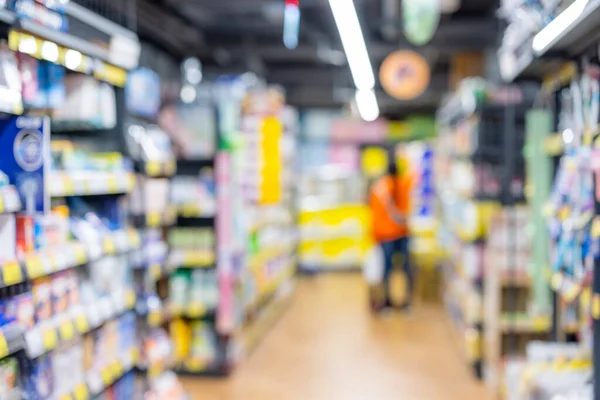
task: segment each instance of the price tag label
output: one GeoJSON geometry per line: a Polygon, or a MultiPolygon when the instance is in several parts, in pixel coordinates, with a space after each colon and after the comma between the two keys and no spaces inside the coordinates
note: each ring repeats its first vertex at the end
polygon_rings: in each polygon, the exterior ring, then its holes
{"type": "Polygon", "coordinates": [[[74,325],[72,321],[67,321],[62,323],[59,327],[60,333],[60,335],[63,341],[69,341],[73,339],[75,335],[75,329],[74,325]]]}
{"type": "Polygon", "coordinates": [[[176,170],[176,161],[174,160],[170,160],[165,163],[165,175],[171,176],[175,174],[176,170]]]}
{"type": "Polygon", "coordinates": [[[157,212],[149,212],[146,217],[146,223],[148,227],[160,227],[161,223],[161,215],[157,212]]]}
{"type": "Polygon", "coordinates": [[[1,359],[9,355],[9,351],[8,344],[3,332],[1,330],[0,332],[0,359],[1,359]]]}
{"type": "Polygon", "coordinates": [[[161,166],[159,162],[155,161],[148,161],[146,164],[146,172],[149,176],[154,177],[160,175],[161,171],[161,166]]]}
{"type": "Polygon", "coordinates": [[[72,400],[72,398],[70,394],[66,394],[62,396],[58,399],[61,400],[72,400]]]}
{"type": "Polygon", "coordinates": [[[128,191],[132,190],[135,185],[135,177],[133,174],[129,174],[125,177],[124,181],[125,180],[124,188],[128,191]]]}
{"type": "Polygon", "coordinates": [[[5,204],[3,196],[3,195],[0,191],[0,213],[4,213],[5,211],[5,204]]]}
{"type": "Polygon", "coordinates": [[[561,287],[563,282],[563,278],[561,274],[560,273],[556,273],[552,276],[551,280],[551,284],[552,288],[556,291],[560,290],[561,287]]]}
{"type": "Polygon", "coordinates": [[[76,244],[74,247],[75,262],[79,265],[83,265],[84,264],[88,261],[87,258],[87,254],[85,248],[82,244],[76,244]]]}
{"type": "Polygon", "coordinates": [[[600,295],[596,293],[593,295],[592,302],[592,318],[596,320],[600,320],[600,295]]]}
{"type": "Polygon", "coordinates": [[[42,331],[42,336],[43,346],[45,350],[51,350],[57,347],[58,339],[57,331],[54,329],[49,328],[42,331]]]}
{"type": "Polygon", "coordinates": [[[149,270],[150,274],[150,278],[154,281],[159,280],[162,274],[162,270],[161,265],[157,264],[152,264],[154,265],[151,265],[149,270]]]}
{"type": "Polygon", "coordinates": [[[27,257],[25,261],[25,267],[29,278],[32,279],[38,278],[45,275],[41,259],[38,255],[33,255],[27,257]]]}
{"type": "Polygon", "coordinates": [[[112,373],[112,374],[115,380],[121,377],[124,373],[123,367],[120,362],[116,362],[111,365],[112,373]]]}
{"type": "Polygon", "coordinates": [[[22,272],[21,267],[16,261],[9,261],[2,264],[2,268],[3,282],[5,286],[15,285],[22,282],[23,280],[22,272]]]}
{"type": "Polygon", "coordinates": [[[140,246],[140,237],[138,233],[134,230],[131,230],[127,232],[128,237],[129,247],[131,249],[139,248],[140,246]]]}
{"type": "Polygon", "coordinates": [[[75,326],[78,332],[81,334],[85,333],[89,331],[89,323],[87,317],[83,314],[79,314],[75,319],[75,326]]]}
{"type": "Polygon", "coordinates": [[[109,237],[108,237],[104,239],[103,246],[105,254],[112,255],[116,254],[116,245],[113,239],[109,237]]]}
{"type": "Polygon", "coordinates": [[[132,348],[130,352],[131,360],[132,364],[136,364],[138,360],[139,356],[139,352],[137,348],[132,348]]]}
{"type": "Polygon", "coordinates": [[[136,296],[135,291],[131,289],[126,292],[126,297],[125,301],[126,303],[126,307],[129,309],[133,309],[135,306],[136,300],[136,296]]]}
{"type": "Polygon", "coordinates": [[[82,383],[75,388],[73,393],[74,397],[75,400],[87,400],[89,397],[89,393],[86,385],[82,383]]]}
{"type": "Polygon", "coordinates": [[[149,366],[148,375],[150,379],[153,379],[157,377],[161,374],[164,369],[162,362],[158,361],[149,366]]]}
{"type": "Polygon", "coordinates": [[[549,320],[545,317],[535,317],[531,322],[532,329],[536,332],[542,332],[548,329],[550,324],[549,325],[549,320]]]}
{"type": "Polygon", "coordinates": [[[57,179],[58,186],[57,187],[57,194],[71,195],[75,194],[75,185],[73,181],[73,180],[66,176],[62,176],[61,178],[57,179]]]}
{"type": "Polygon", "coordinates": [[[191,358],[185,361],[186,368],[190,371],[195,372],[199,372],[205,369],[207,362],[204,360],[197,358],[191,358]]]}
{"type": "Polygon", "coordinates": [[[109,368],[104,368],[101,372],[101,377],[103,385],[106,387],[110,386],[112,384],[113,378],[111,369],[108,367],[109,368]]]}
{"type": "Polygon", "coordinates": [[[162,321],[162,313],[159,311],[151,311],[148,316],[148,324],[151,326],[157,327],[161,325],[162,321]]]}
{"type": "Polygon", "coordinates": [[[118,193],[120,190],[118,183],[118,182],[115,176],[109,176],[107,179],[107,189],[109,193],[118,193]]]}
{"type": "Polygon", "coordinates": [[[189,306],[188,311],[188,316],[193,318],[197,318],[202,316],[206,314],[206,309],[203,304],[198,303],[194,303],[189,306]]]}

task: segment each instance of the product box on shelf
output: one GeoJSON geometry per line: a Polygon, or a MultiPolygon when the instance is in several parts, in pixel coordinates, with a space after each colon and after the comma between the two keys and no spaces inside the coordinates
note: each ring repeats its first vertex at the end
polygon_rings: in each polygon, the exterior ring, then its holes
{"type": "Polygon", "coordinates": [[[9,0],[9,8],[15,12],[19,18],[30,21],[36,24],[56,31],[65,32],[69,30],[69,25],[67,17],[57,11],[61,10],[61,1],[45,2],[41,3],[35,0],[9,0]],[[50,8],[49,9],[48,5],[53,3],[59,6],[50,8]]]}
{"type": "Polygon", "coordinates": [[[50,133],[49,118],[14,116],[5,116],[0,119],[0,169],[8,176],[11,183],[15,185],[19,193],[24,208],[24,212],[30,214],[48,212],[50,204],[50,198],[45,184],[49,170],[50,154],[50,133]]]}

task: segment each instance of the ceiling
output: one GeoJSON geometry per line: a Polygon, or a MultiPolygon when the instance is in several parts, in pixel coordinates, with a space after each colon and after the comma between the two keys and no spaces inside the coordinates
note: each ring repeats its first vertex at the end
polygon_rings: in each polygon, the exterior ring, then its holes
{"type": "MultiPolygon", "coordinates": [[[[286,90],[288,102],[299,107],[339,107],[352,98],[354,85],[343,53],[338,32],[327,0],[300,0],[301,18],[299,47],[294,50],[287,50],[282,43],[283,0],[137,0],[137,23],[139,36],[151,41],[177,57],[196,56],[203,62],[206,76],[212,73],[238,73],[250,70],[265,78],[268,82],[282,84],[286,90]]],[[[448,90],[449,56],[459,51],[480,50],[495,47],[499,34],[498,20],[495,16],[498,0],[462,0],[458,11],[443,16],[435,36],[429,44],[416,50],[425,56],[432,68],[432,80],[428,90],[417,99],[405,102],[392,99],[379,86],[375,89],[382,114],[393,117],[400,117],[406,113],[432,110],[438,104],[442,94],[448,90]]],[[[402,35],[400,27],[399,0],[354,0],[375,72],[383,60],[393,50],[412,48],[402,35]]]]}

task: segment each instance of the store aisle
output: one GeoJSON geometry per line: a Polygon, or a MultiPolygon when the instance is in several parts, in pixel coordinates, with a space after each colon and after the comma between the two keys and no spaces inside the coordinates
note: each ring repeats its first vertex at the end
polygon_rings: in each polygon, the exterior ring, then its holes
{"type": "Polygon", "coordinates": [[[193,400],[456,400],[487,399],[485,389],[472,378],[450,333],[451,326],[441,307],[427,306],[418,307],[411,316],[395,315],[375,318],[368,313],[363,282],[360,275],[330,274],[311,279],[300,279],[293,304],[254,352],[228,380],[204,380],[189,378],[183,380],[193,400]]]}

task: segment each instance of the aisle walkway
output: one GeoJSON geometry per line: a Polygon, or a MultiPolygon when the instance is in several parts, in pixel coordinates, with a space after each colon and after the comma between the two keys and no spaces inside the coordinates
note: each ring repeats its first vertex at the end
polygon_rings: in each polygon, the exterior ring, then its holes
{"type": "Polygon", "coordinates": [[[484,388],[472,379],[449,332],[450,326],[441,307],[418,307],[411,316],[394,315],[384,318],[374,318],[367,311],[364,287],[360,275],[323,275],[313,280],[305,278],[299,282],[294,301],[282,318],[255,351],[228,380],[208,380],[186,379],[185,384],[193,400],[452,400],[483,400],[487,398],[484,388]]]}

